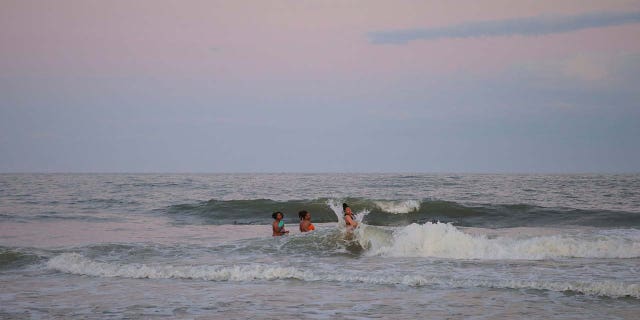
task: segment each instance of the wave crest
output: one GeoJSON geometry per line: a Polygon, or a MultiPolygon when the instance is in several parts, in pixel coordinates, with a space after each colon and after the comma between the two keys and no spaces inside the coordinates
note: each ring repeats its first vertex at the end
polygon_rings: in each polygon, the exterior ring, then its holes
{"type": "Polygon", "coordinates": [[[340,221],[342,214],[341,202],[348,202],[354,212],[368,212],[365,222],[370,225],[389,226],[405,226],[411,223],[423,223],[433,221],[450,222],[460,226],[475,227],[503,228],[529,226],[544,226],[573,225],[603,227],[631,227],[640,226],[640,212],[634,212],[541,207],[527,204],[474,204],[425,199],[417,200],[396,200],[353,198],[335,199],[319,198],[282,201],[266,199],[242,200],[211,200],[192,203],[176,204],[159,210],[186,224],[267,224],[271,222],[271,213],[277,211],[285,213],[285,223],[295,223],[299,221],[297,211],[306,210],[312,214],[313,221],[319,223],[340,221]]]}
{"type": "Polygon", "coordinates": [[[536,260],[571,257],[576,258],[640,258],[640,231],[630,230],[624,234],[608,234],[604,233],[571,235],[565,234],[526,237],[519,234],[491,238],[486,235],[472,235],[464,232],[448,223],[425,223],[424,225],[412,224],[396,231],[391,235],[378,231],[376,227],[364,226],[358,233],[358,239],[371,255],[378,255],[398,257],[431,257],[457,259],[510,260],[536,260]]]}
{"type": "Polygon", "coordinates": [[[385,212],[396,214],[404,214],[418,211],[420,208],[421,202],[417,200],[405,200],[403,201],[375,201],[373,202],[377,207],[385,212]]]}
{"type": "Polygon", "coordinates": [[[416,287],[431,286],[449,288],[484,287],[510,289],[531,289],[557,291],[571,291],[584,294],[613,297],[629,297],[640,298],[640,284],[629,284],[613,281],[585,282],[563,282],[541,281],[459,279],[437,276],[427,277],[420,275],[398,275],[384,276],[370,275],[359,273],[327,273],[308,271],[302,271],[293,267],[268,266],[259,264],[246,265],[220,266],[181,266],[109,263],[94,261],[76,253],[64,253],[49,260],[47,266],[51,269],[66,273],[99,277],[145,278],[154,279],[191,279],[213,281],[248,281],[263,280],[267,281],[293,279],[304,281],[324,281],[373,284],[382,285],[404,285],[416,287]]]}
{"type": "Polygon", "coordinates": [[[172,278],[181,279],[196,279],[216,281],[239,281],[262,280],[291,279],[305,279],[309,275],[293,267],[273,267],[261,265],[234,266],[230,267],[212,266],[180,266],[162,265],[128,264],[110,263],[94,261],[76,253],[64,253],[49,260],[47,264],[48,268],[67,273],[100,277],[116,277],[162,279],[172,278]]]}

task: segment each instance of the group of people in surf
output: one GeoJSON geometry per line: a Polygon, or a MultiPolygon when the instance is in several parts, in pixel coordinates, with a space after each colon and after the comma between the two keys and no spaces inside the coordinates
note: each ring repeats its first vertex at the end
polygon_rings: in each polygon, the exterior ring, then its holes
{"type": "MultiPolygon", "coordinates": [[[[274,221],[272,224],[273,236],[282,236],[289,233],[289,230],[286,230],[283,219],[284,215],[282,212],[278,211],[272,214],[274,221]]],[[[300,220],[300,232],[307,232],[315,230],[315,226],[311,222],[311,215],[307,210],[303,210],[298,213],[300,220]]],[[[345,224],[348,230],[352,230],[356,228],[358,224],[355,220],[351,209],[347,203],[343,203],[343,211],[345,224]]]]}

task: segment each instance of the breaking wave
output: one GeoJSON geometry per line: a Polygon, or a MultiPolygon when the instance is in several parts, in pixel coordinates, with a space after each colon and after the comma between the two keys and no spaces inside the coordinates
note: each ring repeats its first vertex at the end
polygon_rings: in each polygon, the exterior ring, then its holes
{"type": "Polygon", "coordinates": [[[182,223],[207,224],[267,224],[271,222],[271,212],[280,211],[285,213],[285,223],[298,223],[298,211],[303,210],[311,211],[313,222],[336,222],[336,217],[332,205],[338,203],[347,202],[355,212],[369,212],[363,221],[369,225],[386,226],[404,226],[414,223],[422,223],[439,221],[467,227],[506,228],[512,227],[572,225],[615,228],[616,227],[640,227],[640,212],[600,210],[590,210],[570,208],[554,208],[542,207],[525,204],[471,204],[434,200],[374,200],[358,198],[335,199],[319,198],[310,200],[300,200],[278,201],[266,199],[246,200],[215,200],[173,205],[159,210],[182,223]]]}
{"type": "Polygon", "coordinates": [[[640,298],[640,285],[614,281],[599,281],[591,282],[577,281],[567,282],[545,281],[461,279],[434,276],[428,277],[420,275],[397,275],[383,276],[348,273],[329,273],[318,271],[303,271],[294,267],[284,267],[260,264],[224,266],[211,266],[207,265],[189,266],[131,264],[108,263],[95,261],[76,253],[64,253],[49,260],[47,264],[48,268],[65,273],[97,277],[111,277],[161,279],[190,279],[212,281],[263,281],[286,280],[345,282],[364,283],[382,285],[404,285],[416,287],[429,286],[448,288],[483,287],[510,289],[532,289],[558,291],[570,291],[583,294],[613,297],[627,297],[640,298]]]}
{"type": "Polygon", "coordinates": [[[377,255],[399,257],[430,257],[454,259],[507,260],[537,260],[563,258],[596,258],[600,259],[617,258],[640,258],[640,230],[616,230],[597,232],[584,232],[575,234],[535,235],[528,235],[517,232],[491,237],[485,234],[474,235],[466,233],[450,224],[440,223],[427,223],[422,225],[414,224],[398,229],[392,233],[385,232],[378,228],[367,226],[357,229],[357,235],[358,239],[369,255],[377,255]]]}
{"type": "Polygon", "coordinates": [[[420,209],[421,202],[416,200],[405,200],[403,201],[373,201],[374,204],[380,209],[385,212],[396,214],[404,214],[417,211],[420,209]]]}

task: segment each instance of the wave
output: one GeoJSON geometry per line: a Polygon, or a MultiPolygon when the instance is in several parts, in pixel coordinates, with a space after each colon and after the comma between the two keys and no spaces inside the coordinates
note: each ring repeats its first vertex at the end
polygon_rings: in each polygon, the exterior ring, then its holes
{"type": "Polygon", "coordinates": [[[617,227],[640,228],[640,212],[613,211],[607,210],[590,210],[570,208],[554,208],[542,207],[525,204],[467,204],[436,200],[383,200],[356,198],[337,199],[320,198],[308,200],[275,201],[267,199],[245,200],[215,200],[173,205],[160,210],[182,223],[227,224],[267,224],[271,222],[271,213],[277,211],[285,213],[285,223],[298,223],[297,211],[304,210],[310,211],[314,222],[334,222],[340,219],[340,213],[336,219],[335,203],[347,202],[355,212],[369,212],[363,221],[369,225],[386,226],[405,226],[415,222],[420,224],[438,221],[468,227],[502,228],[532,226],[546,226],[569,225],[613,228],[617,227]]]}
{"type": "Polygon", "coordinates": [[[95,261],[76,253],[64,253],[50,259],[47,263],[47,267],[60,272],[79,275],[98,277],[114,277],[152,279],[190,279],[212,281],[262,281],[285,280],[361,283],[384,285],[404,285],[416,287],[429,286],[449,288],[482,287],[510,289],[532,289],[558,291],[562,292],[566,291],[599,296],[640,298],[640,285],[614,281],[605,281],[589,282],[579,281],[565,282],[549,281],[460,279],[434,276],[430,277],[419,275],[396,275],[382,276],[353,273],[330,273],[319,271],[301,270],[294,267],[284,267],[260,264],[221,266],[202,265],[198,266],[187,265],[183,266],[165,265],[130,264],[110,263],[95,261]]]}
{"type": "Polygon", "coordinates": [[[426,223],[424,224],[413,224],[396,230],[391,233],[378,228],[366,225],[356,229],[358,242],[366,249],[368,255],[376,255],[398,257],[428,257],[456,259],[505,260],[538,260],[564,258],[595,258],[599,259],[616,258],[640,258],[640,230],[610,230],[598,232],[591,231],[572,234],[565,233],[552,235],[528,235],[520,230],[513,230],[502,235],[489,236],[485,234],[479,234],[475,235],[464,232],[451,224],[439,223],[426,223]]]}
{"type": "Polygon", "coordinates": [[[35,263],[40,259],[37,255],[23,252],[6,248],[0,248],[0,270],[7,269],[13,269],[18,268],[35,263]]]}
{"type": "Polygon", "coordinates": [[[284,212],[286,223],[299,223],[298,212],[302,210],[306,210],[312,213],[314,222],[330,222],[335,221],[335,215],[331,209],[326,205],[326,199],[308,200],[277,201],[268,199],[246,200],[233,200],[225,201],[212,199],[212,200],[189,204],[183,204],[173,205],[165,209],[165,212],[169,214],[179,221],[189,223],[226,224],[269,224],[272,220],[271,213],[278,211],[284,212]]]}
{"type": "Polygon", "coordinates": [[[417,211],[420,209],[421,202],[416,200],[405,200],[401,201],[372,201],[376,206],[384,212],[395,214],[404,214],[417,211]]]}
{"type": "Polygon", "coordinates": [[[183,266],[161,265],[131,264],[110,263],[94,261],[76,253],[64,253],[49,260],[47,264],[48,268],[67,273],[100,277],[116,277],[162,279],[170,278],[211,280],[216,281],[239,281],[262,280],[291,279],[305,279],[304,273],[292,267],[286,268],[261,265],[253,265],[226,267],[216,266],[183,266]]]}

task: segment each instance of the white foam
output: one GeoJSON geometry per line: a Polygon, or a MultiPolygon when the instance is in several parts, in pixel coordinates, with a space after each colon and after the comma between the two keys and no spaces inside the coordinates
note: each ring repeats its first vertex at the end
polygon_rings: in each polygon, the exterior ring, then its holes
{"type": "Polygon", "coordinates": [[[262,280],[291,279],[307,279],[309,275],[295,268],[289,267],[271,267],[257,264],[227,267],[215,266],[183,266],[132,264],[121,264],[100,262],[94,261],[76,253],[64,253],[49,260],[47,266],[52,269],[67,273],[100,277],[146,278],[157,279],[175,278],[182,279],[195,279],[219,281],[239,281],[262,280]]]}
{"type": "Polygon", "coordinates": [[[374,203],[377,207],[386,212],[394,214],[404,214],[416,211],[420,209],[421,202],[416,200],[405,200],[403,201],[374,201],[374,203]]]}
{"type": "Polygon", "coordinates": [[[340,201],[332,199],[331,199],[327,201],[327,204],[332,210],[336,216],[338,220],[338,226],[340,226],[344,225],[344,219],[342,211],[342,206],[340,202],[340,201]]]}
{"type": "Polygon", "coordinates": [[[412,224],[394,232],[392,237],[382,237],[367,230],[368,226],[358,233],[358,238],[362,245],[368,249],[368,254],[401,257],[430,257],[460,259],[482,259],[495,260],[499,259],[536,260],[568,257],[587,258],[635,258],[640,257],[640,231],[617,234],[613,233],[566,235],[562,234],[556,235],[526,237],[522,235],[506,236],[490,238],[485,235],[473,235],[465,233],[451,224],[437,223],[427,223],[423,225],[412,224]]]}
{"type": "Polygon", "coordinates": [[[571,291],[585,294],[615,297],[629,296],[640,299],[640,284],[629,284],[614,281],[584,282],[577,281],[571,282],[508,280],[485,280],[448,278],[439,276],[427,277],[420,275],[398,275],[380,276],[363,273],[315,273],[311,271],[302,271],[293,267],[282,267],[262,265],[261,264],[225,266],[182,266],[110,263],[94,261],[76,253],[64,253],[49,260],[47,266],[51,269],[66,273],[98,277],[146,278],[153,279],[192,279],[212,281],[241,281],[294,279],[304,281],[356,282],[379,285],[435,286],[447,288],[457,288],[480,287],[522,289],[532,289],[558,291],[571,291]]]}
{"type": "MultiPolygon", "coordinates": [[[[332,209],[338,220],[338,228],[344,230],[345,228],[344,216],[341,201],[332,199],[327,201],[327,205],[332,209]]],[[[364,218],[370,211],[365,209],[361,211],[354,214],[354,218],[357,223],[361,225],[364,218]]]]}

